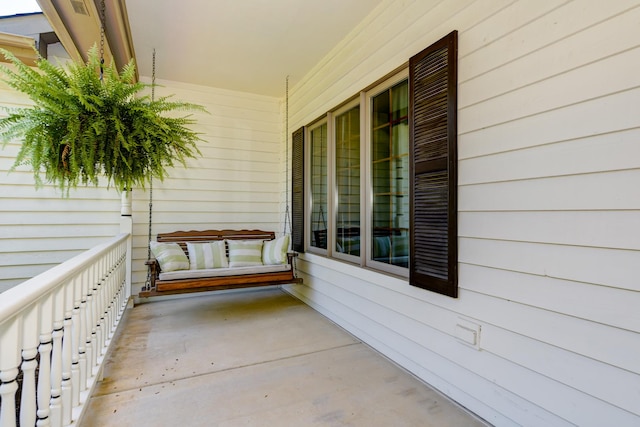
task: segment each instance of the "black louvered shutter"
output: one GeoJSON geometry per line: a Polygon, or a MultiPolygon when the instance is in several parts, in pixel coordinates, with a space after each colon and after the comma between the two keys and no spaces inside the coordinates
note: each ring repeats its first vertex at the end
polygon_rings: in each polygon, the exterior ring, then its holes
{"type": "Polygon", "coordinates": [[[304,158],[304,126],[292,133],[292,221],[291,225],[292,231],[292,250],[299,252],[304,252],[304,158]]]}
{"type": "Polygon", "coordinates": [[[457,81],[457,32],[456,30],[410,59],[410,112],[411,178],[411,241],[410,284],[456,298],[458,292],[457,277],[457,81]]]}

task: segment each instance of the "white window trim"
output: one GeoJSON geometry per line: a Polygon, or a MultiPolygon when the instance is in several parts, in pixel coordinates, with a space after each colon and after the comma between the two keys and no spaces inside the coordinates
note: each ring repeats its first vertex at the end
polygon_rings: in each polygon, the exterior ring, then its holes
{"type": "Polygon", "coordinates": [[[330,124],[332,117],[330,112],[327,116],[313,123],[305,128],[306,132],[305,138],[308,148],[305,152],[305,157],[304,161],[307,166],[304,168],[305,174],[305,182],[308,183],[305,193],[305,204],[307,214],[305,220],[305,233],[306,251],[312,253],[327,256],[329,255],[329,239],[327,242],[327,249],[319,248],[311,245],[312,237],[311,225],[313,221],[312,177],[311,174],[312,170],[311,163],[312,163],[311,136],[312,131],[327,123],[327,190],[329,194],[327,194],[327,212],[324,214],[327,222],[327,240],[329,235],[331,213],[332,206],[331,199],[332,179],[330,171],[331,161],[331,151],[330,124]]]}
{"type": "Polygon", "coordinates": [[[377,95],[404,80],[408,81],[409,75],[409,69],[407,67],[362,94],[362,104],[364,107],[361,111],[361,126],[365,127],[364,131],[361,131],[361,135],[365,135],[361,139],[364,146],[364,162],[363,175],[366,179],[363,188],[365,218],[363,222],[365,232],[362,238],[366,244],[366,248],[363,259],[366,266],[376,270],[379,270],[403,277],[409,278],[409,268],[389,264],[378,261],[372,260],[372,245],[373,237],[372,232],[373,216],[373,192],[372,147],[371,122],[372,98],[377,95]]]}
{"type": "Polygon", "coordinates": [[[305,150],[305,180],[307,187],[305,191],[305,203],[307,214],[305,220],[305,233],[306,251],[331,258],[348,262],[353,264],[402,277],[409,278],[409,268],[397,266],[372,260],[372,238],[373,186],[371,161],[372,157],[371,136],[371,108],[372,98],[377,95],[409,77],[409,69],[407,67],[365,91],[360,92],[358,96],[307,126],[305,136],[309,149],[305,150]],[[337,183],[335,179],[336,169],[335,157],[336,153],[335,126],[335,117],[359,105],[360,107],[360,231],[361,246],[360,257],[335,251],[336,240],[338,197],[337,183]],[[313,201],[311,191],[311,131],[327,123],[327,186],[328,190],[327,201],[327,250],[311,246],[311,230],[313,201]]]}
{"type": "MultiPolygon", "coordinates": [[[[335,177],[337,171],[335,158],[336,152],[335,125],[335,119],[341,114],[352,109],[357,106],[360,106],[360,189],[364,188],[363,158],[362,153],[363,144],[362,129],[362,112],[361,95],[336,110],[330,113],[328,130],[329,140],[329,151],[331,158],[329,176],[329,182],[332,193],[329,198],[329,209],[331,213],[330,218],[328,238],[328,252],[331,257],[359,265],[363,266],[363,261],[362,249],[359,256],[342,253],[335,250],[336,244],[337,217],[338,205],[338,192],[337,183],[335,177]]],[[[363,191],[360,191],[360,226],[361,230],[360,234],[362,243],[362,226],[364,223],[364,216],[363,191]]]]}

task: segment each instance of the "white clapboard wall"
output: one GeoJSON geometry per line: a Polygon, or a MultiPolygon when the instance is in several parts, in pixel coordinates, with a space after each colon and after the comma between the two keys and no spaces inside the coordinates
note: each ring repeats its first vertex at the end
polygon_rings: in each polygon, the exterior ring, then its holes
{"type": "Polygon", "coordinates": [[[385,1],[291,90],[291,121],[293,129],[308,124],[407,62],[410,57],[453,30],[459,30],[458,146],[459,150],[459,299],[453,299],[415,288],[400,280],[311,254],[301,255],[298,268],[306,283],[289,290],[377,349],[493,424],[540,426],[640,426],[640,174],[640,1],[493,0],[385,1]],[[480,338],[478,347],[467,346],[456,337],[467,328],[479,328],[480,338]]]}
{"type": "MultiPolygon", "coordinates": [[[[54,186],[48,185],[36,190],[33,174],[27,166],[20,166],[10,173],[20,146],[20,141],[13,140],[3,146],[0,141],[0,293],[114,236],[120,231],[120,194],[112,188],[108,190],[105,186],[81,188],[70,193],[68,197],[54,186]]],[[[11,89],[5,83],[0,83],[0,107],[17,108],[29,106],[31,102],[26,96],[11,89]]],[[[7,112],[0,109],[0,116],[5,117],[7,112]]]]}
{"type": "MultiPolygon", "coordinates": [[[[282,233],[285,208],[285,148],[282,108],[282,99],[158,80],[155,96],[171,96],[174,100],[196,103],[206,108],[207,113],[176,113],[180,115],[190,115],[198,122],[193,127],[203,140],[198,145],[202,155],[188,160],[185,168],[178,162],[170,169],[165,181],[153,180],[152,240],[158,232],[198,229],[264,229],[282,233]]],[[[0,292],[42,272],[115,235],[120,231],[120,192],[102,187],[83,187],[72,191],[67,199],[51,185],[35,191],[31,172],[25,166],[8,174],[19,148],[19,141],[11,141],[0,153],[0,292]]],[[[149,216],[149,187],[133,189],[133,258],[132,293],[136,294],[145,281],[149,216]]],[[[4,86],[0,86],[0,103],[7,107],[28,105],[28,98],[4,86]]]]}
{"type": "MultiPolygon", "coordinates": [[[[281,99],[253,94],[181,83],[157,80],[156,97],[171,95],[173,99],[195,103],[204,107],[208,113],[196,112],[191,115],[198,122],[193,127],[204,141],[198,145],[203,156],[188,160],[185,168],[178,163],[164,182],[154,181],[152,191],[152,240],[158,233],[182,230],[224,229],[260,229],[282,233],[284,216],[285,178],[284,141],[281,99]]],[[[147,258],[149,206],[149,192],[134,191],[133,204],[134,215],[133,294],[137,292],[145,281],[147,272],[144,263],[147,258]]]]}

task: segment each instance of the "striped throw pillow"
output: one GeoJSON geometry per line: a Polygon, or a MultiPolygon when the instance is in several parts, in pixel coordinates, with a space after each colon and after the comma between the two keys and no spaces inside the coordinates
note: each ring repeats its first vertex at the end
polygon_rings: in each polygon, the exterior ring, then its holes
{"type": "Polygon", "coordinates": [[[153,241],[149,243],[151,251],[158,262],[162,271],[165,272],[189,269],[189,261],[186,255],[180,246],[176,243],[160,243],[153,241]]]}
{"type": "Polygon", "coordinates": [[[267,265],[271,265],[284,264],[287,260],[287,253],[289,245],[289,237],[290,236],[286,235],[269,241],[265,241],[263,245],[262,256],[262,260],[263,264],[267,265]]]}
{"type": "Polygon", "coordinates": [[[229,266],[226,254],[225,240],[220,241],[218,241],[199,243],[187,242],[187,247],[190,264],[190,269],[203,269],[224,268],[229,266]]]}
{"type": "Polygon", "coordinates": [[[226,240],[229,252],[229,266],[231,267],[254,266],[263,265],[262,260],[262,254],[263,240],[226,240]]]}

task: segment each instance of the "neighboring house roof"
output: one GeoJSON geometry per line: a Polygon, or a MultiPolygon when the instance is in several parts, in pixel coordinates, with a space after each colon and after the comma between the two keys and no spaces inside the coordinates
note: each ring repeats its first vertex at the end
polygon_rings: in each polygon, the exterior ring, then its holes
{"type": "MultiPolygon", "coordinates": [[[[35,12],[5,16],[0,16],[0,48],[7,49],[28,65],[34,65],[39,53],[42,57],[47,58],[53,56],[60,58],[68,58],[68,55],[60,43],[60,41],[46,18],[42,12],[35,12]]],[[[0,61],[5,61],[4,56],[0,55],[0,61]]]]}

